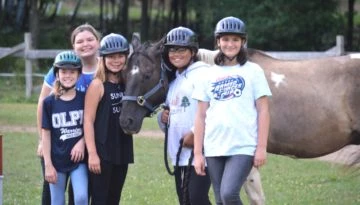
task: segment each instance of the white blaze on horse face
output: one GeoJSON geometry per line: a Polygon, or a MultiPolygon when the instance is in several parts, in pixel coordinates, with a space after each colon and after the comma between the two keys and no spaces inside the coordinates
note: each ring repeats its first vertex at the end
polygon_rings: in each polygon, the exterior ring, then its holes
{"type": "Polygon", "coordinates": [[[273,72],[271,72],[271,79],[274,83],[276,88],[277,88],[281,85],[279,84],[285,84],[287,83],[283,80],[285,80],[285,76],[284,74],[280,74],[273,72]]]}
{"type": "Polygon", "coordinates": [[[135,74],[139,73],[139,67],[136,65],[135,64],[132,68],[131,73],[131,75],[135,75],[135,74]]]}

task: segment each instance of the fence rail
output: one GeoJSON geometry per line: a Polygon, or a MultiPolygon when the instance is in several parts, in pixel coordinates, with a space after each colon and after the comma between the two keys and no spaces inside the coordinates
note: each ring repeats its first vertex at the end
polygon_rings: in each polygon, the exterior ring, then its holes
{"type": "MultiPolygon", "coordinates": [[[[31,33],[24,33],[24,42],[17,45],[11,48],[4,47],[0,47],[0,59],[10,55],[13,56],[23,58],[25,59],[25,73],[24,71],[26,89],[25,90],[25,97],[27,98],[31,97],[32,92],[33,88],[32,77],[42,75],[40,74],[33,74],[32,70],[32,61],[36,59],[43,59],[54,58],[59,53],[67,49],[33,49],[31,39],[31,33]]],[[[336,45],[332,48],[324,52],[299,52],[293,51],[289,52],[265,51],[265,52],[273,57],[281,59],[293,59],[291,60],[299,59],[320,58],[318,57],[336,56],[343,55],[347,53],[344,49],[344,37],[339,34],[336,38],[336,45]]],[[[1,74],[0,72],[0,77],[4,76],[9,77],[10,75],[5,73],[1,74]]]]}

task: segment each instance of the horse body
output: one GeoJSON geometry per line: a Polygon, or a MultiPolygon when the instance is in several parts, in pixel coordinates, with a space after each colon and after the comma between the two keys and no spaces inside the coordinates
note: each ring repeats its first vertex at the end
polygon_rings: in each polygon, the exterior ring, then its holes
{"type": "Polygon", "coordinates": [[[271,127],[268,143],[268,152],[283,155],[288,155],[301,158],[310,158],[322,156],[340,149],[346,145],[353,144],[359,144],[360,138],[359,134],[360,128],[360,92],[359,88],[360,78],[360,60],[351,58],[351,56],[328,57],[318,59],[290,61],[275,59],[261,52],[249,50],[249,59],[258,64],[263,68],[273,94],[270,100],[271,127]]]}

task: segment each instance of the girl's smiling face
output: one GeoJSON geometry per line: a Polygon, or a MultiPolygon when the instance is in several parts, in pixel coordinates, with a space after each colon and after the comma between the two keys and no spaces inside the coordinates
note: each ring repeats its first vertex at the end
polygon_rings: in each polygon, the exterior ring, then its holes
{"type": "Polygon", "coordinates": [[[123,53],[113,53],[115,54],[110,54],[105,56],[105,64],[107,69],[114,73],[115,73],[119,72],[125,68],[126,61],[127,57],[127,55],[123,53]]]}
{"type": "Polygon", "coordinates": [[[169,50],[168,55],[170,63],[176,67],[178,69],[182,69],[186,66],[188,65],[192,58],[192,52],[189,48],[176,46],[169,48],[169,50]]]}
{"type": "Polygon", "coordinates": [[[240,36],[232,34],[226,34],[228,35],[224,35],[217,39],[217,44],[220,49],[228,58],[232,58],[236,56],[240,51],[241,47],[245,42],[245,40],[240,37],[240,36]]]}
{"type": "Polygon", "coordinates": [[[80,74],[79,75],[79,71],[76,69],[74,69],[60,68],[58,72],[58,77],[60,82],[63,87],[68,88],[74,87],[74,86],[76,83],[80,74]]]}
{"type": "Polygon", "coordinates": [[[76,35],[74,39],[73,46],[74,50],[79,57],[81,58],[92,57],[96,55],[100,45],[98,40],[96,36],[92,33],[90,31],[84,30],[76,35]]]}

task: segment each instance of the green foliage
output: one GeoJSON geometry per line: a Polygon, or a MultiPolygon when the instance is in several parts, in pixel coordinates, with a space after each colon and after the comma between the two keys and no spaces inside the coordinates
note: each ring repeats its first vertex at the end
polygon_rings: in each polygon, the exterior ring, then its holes
{"type": "Polygon", "coordinates": [[[198,11],[199,16],[197,20],[201,26],[201,34],[208,39],[213,38],[213,31],[218,20],[226,16],[234,16],[243,20],[247,24],[248,38],[248,46],[254,48],[266,50],[294,50],[298,51],[305,50],[325,50],[335,45],[335,35],[342,34],[343,36],[344,24],[342,17],[337,11],[337,0],[330,0],[325,3],[322,1],[304,0],[300,2],[295,0],[274,0],[270,1],[252,0],[230,0],[224,1],[214,0],[208,1],[202,0],[202,3],[193,3],[194,10],[198,11]]]}

